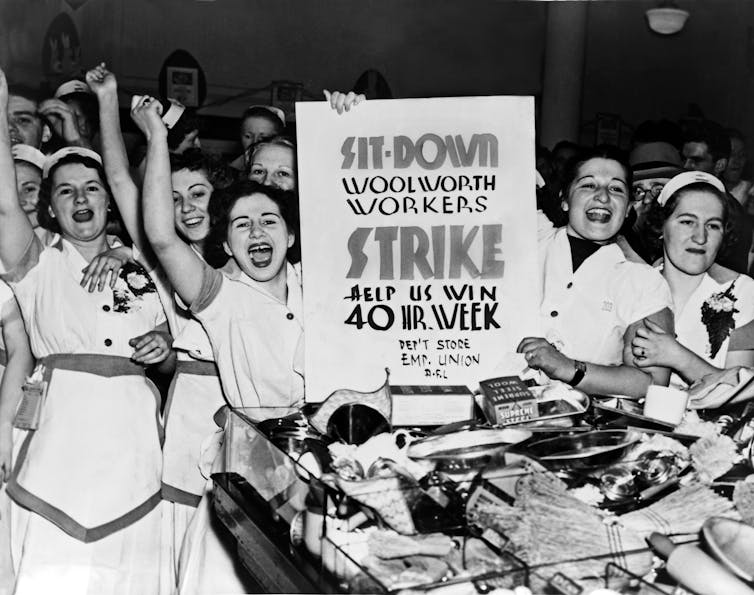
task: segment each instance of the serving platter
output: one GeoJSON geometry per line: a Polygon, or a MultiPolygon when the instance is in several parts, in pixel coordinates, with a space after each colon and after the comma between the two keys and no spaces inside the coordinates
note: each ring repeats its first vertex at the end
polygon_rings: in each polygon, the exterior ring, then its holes
{"type": "Polygon", "coordinates": [[[407,453],[410,458],[417,459],[423,459],[444,458],[451,454],[463,455],[464,451],[473,453],[478,456],[484,452],[491,453],[503,447],[518,443],[528,439],[532,436],[531,432],[523,429],[509,428],[470,428],[454,432],[432,435],[414,442],[410,445],[407,453]]]}
{"type": "Polygon", "coordinates": [[[609,429],[551,437],[532,441],[519,445],[519,449],[528,454],[535,457],[547,465],[562,468],[583,468],[609,464],[619,459],[627,452],[630,447],[640,440],[639,432],[620,429],[609,429]]]}
{"type": "Polygon", "coordinates": [[[609,397],[604,400],[595,397],[592,400],[592,404],[595,414],[604,416],[610,419],[611,422],[619,425],[632,426],[653,431],[658,430],[667,432],[671,432],[675,429],[675,424],[670,424],[661,420],[645,416],[632,407],[634,401],[628,401],[618,400],[616,407],[608,405],[616,399],[609,397]]]}

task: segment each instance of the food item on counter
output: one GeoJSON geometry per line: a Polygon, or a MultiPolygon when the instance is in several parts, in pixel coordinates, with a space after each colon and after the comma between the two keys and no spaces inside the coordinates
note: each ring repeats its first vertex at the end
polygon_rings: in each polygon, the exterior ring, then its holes
{"type": "Polygon", "coordinates": [[[579,500],[591,506],[599,506],[604,500],[604,495],[597,486],[590,484],[586,484],[581,487],[570,489],[568,493],[579,500]]]}
{"type": "Polygon", "coordinates": [[[441,580],[449,573],[449,567],[445,562],[435,557],[415,555],[397,559],[384,559],[370,555],[361,560],[364,568],[389,590],[401,589],[433,583],[441,580]]]}
{"type": "Polygon", "coordinates": [[[369,553],[383,559],[399,558],[416,555],[443,557],[448,555],[454,547],[453,541],[449,536],[439,533],[411,536],[401,535],[393,531],[376,531],[371,533],[368,539],[369,553]]]}
{"type": "Polygon", "coordinates": [[[634,460],[638,459],[646,452],[669,452],[678,455],[684,460],[688,460],[688,448],[676,440],[668,436],[661,434],[655,434],[643,433],[641,440],[631,451],[627,457],[627,460],[634,460]]]}
{"type": "Polygon", "coordinates": [[[416,530],[406,497],[412,490],[406,488],[405,480],[400,477],[375,478],[356,481],[350,481],[341,477],[336,477],[335,483],[346,495],[376,511],[380,517],[389,527],[402,534],[407,535],[414,534],[416,530]]]}
{"type": "Polygon", "coordinates": [[[731,501],[715,493],[711,488],[698,483],[683,487],[647,507],[632,511],[619,517],[621,524],[644,537],[648,536],[653,532],[659,532],[668,534],[695,533],[699,531],[704,521],[711,516],[721,516],[731,518],[738,517],[731,501]]]}
{"type": "Polygon", "coordinates": [[[676,433],[693,436],[706,437],[715,436],[720,434],[720,428],[716,423],[707,421],[702,421],[696,411],[692,410],[687,410],[681,423],[675,429],[676,433]]]}
{"type": "Polygon", "coordinates": [[[554,399],[550,400],[539,402],[539,413],[540,417],[546,417],[561,414],[569,414],[583,411],[583,410],[570,401],[563,399],[554,399]]]}
{"type": "Polygon", "coordinates": [[[509,570],[513,567],[509,559],[499,555],[494,551],[482,540],[474,537],[468,537],[462,547],[452,550],[446,560],[456,574],[464,574],[479,575],[488,572],[509,570]]]}
{"type": "Polygon", "coordinates": [[[729,436],[723,435],[702,437],[689,447],[692,464],[701,482],[708,483],[724,474],[733,467],[738,457],[736,444],[729,436]]]}
{"type": "Polygon", "coordinates": [[[536,388],[531,389],[538,397],[539,417],[547,417],[559,415],[578,413],[583,413],[588,405],[588,401],[582,393],[564,383],[558,382],[554,382],[546,386],[538,395],[536,388]]]}
{"type": "Polygon", "coordinates": [[[734,487],[733,496],[733,501],[737,510],[743,521],[750,525],[754,525],[754,484],[747,481],[738,481],[734,487]]]}
{"type": "Polygon", "coordinates": [[[369,476],[368,472],[378,460],[389,460],[394,464],[394,468],[418,480],[434,468],[434,464],[423,461],[416,461],[408,457],[409,446],[424,434],[407,430],[397,430],[393,432],[386,432],[373,437],[358,446],[335,442],[329,445],[328,449],[333,460],[331,466],[340,476],[351,480],[356,479],[353,474],[353,469],[362,469],[361,478],[369,476]]]}

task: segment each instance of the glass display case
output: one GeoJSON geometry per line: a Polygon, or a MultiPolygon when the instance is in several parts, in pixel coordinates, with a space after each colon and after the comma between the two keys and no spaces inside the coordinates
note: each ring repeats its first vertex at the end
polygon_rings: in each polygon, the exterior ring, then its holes
{"type": "MultiPolygon", "coordinates": [[[[230,411],[225,428],[223,471],[215,475],[215,509],[238,543],[239,558],[264,592],[306,592],[387,593],[408,590],[466,595],[525,586],[536,592],[588,592],[592,588],[609,587],[621,592],[653,593],[656,589],[632,573],[652,562],[645,543],[633,543],[627,533],[603,523],[602,512],[563,493],[557,479],[536,460],[509,449],[494,455],[480,445],[443,451],[455,454],[432,460],[435,442],[448,442],[442,435],[433,441],[426,457],[400,459],[411,430],[394,430],[375,435],[380,456],[373,460],[350,459],[354,469],[337,469],[337,451],[304,423],[296,428],[289,427],[289,418],[302,415],[294,409],[238,409],[230,411]],[[426,465],[414,470],[419,480],[411,479],[392,466],[426,465]],[[513,506],[517,499],[528,500],[528,504],[513,506]]],[[[521,440],[520,430],[505,430],[507,438],[521,440]]]]}
{"type": "Polygon", "coordinates": [[[431,503],[443,497],[445,486],[440,481],[411,486],[391,477],[388,481],[340,481],[318,478],[319,469],[307,462],[308,446],[301,436],[298,444],[271,439],[258,422],[273,417],[284,418],[290,410],[267,411],[239,409],[230,412],[227,420],[223,472],[215,474],[215,507],[222,522],[230,529],[237,541],[241,562],[265,592],[319,592],[388,593],[410,588],[425,591],[453,588],[454,593],[486,592],[495,587],[512,587],[528,584],[527,566],[512,554],[498,550],[481,535],[469,533],[461,520],[440,516],[441,507],[431,503]],[[416,533],[416,526],[436,531],[409,537],[403,533],[416,533]]]}

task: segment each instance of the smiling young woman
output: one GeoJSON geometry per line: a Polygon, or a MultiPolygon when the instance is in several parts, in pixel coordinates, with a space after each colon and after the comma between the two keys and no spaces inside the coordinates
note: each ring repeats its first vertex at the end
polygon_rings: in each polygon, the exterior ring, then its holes
{"type": "Polygon", "coordinates": [[[109,246],[106,230],[110,192],[98,154],[73,146],[57,152],[45,161],[38,205],[40,222],[56,231],[54,243],[44,246],[17,199],[7,115],[8,95],[4,74],[0,71],[0,226],[0,259],[5,268],[3,276],[15,295],[38,367],[36,373],[48,384],[37,429],[26,432],[6,489],[13,502],[11,536],[16,574],[13,593],[64,592],[112,592],[115,585],[122,585],[122,593],[144,594],[159,593],[160,577],[168,571],[160,559],[160,538],[164,520],[160,504],[161,438],[158,424],[159,400],[155,398],[156,389],[145,376],[145,366],[169,364],[172,360],[171,338],[159,328],[166,318],[153,284],[143,271],[131,269],[112,276],[112,280],[102,292],[87,291],[81,278],[82,271],[109,246]]]}
{"type": "Polygon", "coordinates": [[[525,356],[530,367],[542,371],[551,378],[572,384],[589,393],[643,396],[649,384],[668,384],[669,371],[661,367],[637,368],[631,352],[631,339],[645,320],[651,320],[672,332],[671,302],[668,288],[658,271],[624,253],[615,241],[627,214],[630,202],[631,175],[626,156],[612,147],[599,147],[580,154],[570,163],[561,195],[562,207],[568,218],[566,226],[555,230],[540,212],[539,238],[542,299],[540,306],[543,336],[523,338],[518,348],[525,356]]]}

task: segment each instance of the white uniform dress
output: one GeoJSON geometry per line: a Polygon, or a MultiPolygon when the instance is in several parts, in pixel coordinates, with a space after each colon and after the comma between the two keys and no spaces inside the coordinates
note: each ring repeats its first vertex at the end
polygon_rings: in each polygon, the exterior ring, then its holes
{"type": "MultiPolygon", "coordinates": [[[[169,388],[164,414],[165,436],[163,451],[162,497],[165,501],[165,513],[171,515],[170,533],[163,533],[163,554],[172,561],[174,586],[180,574],[179,561],[186,531],[196,513],[202,496],[211,490],[213,484],[209,481],[210,465],[201,466],[202,457],[212,460],[214,452],[203,453],[203,444],[215,445],[213,439],[218,431],[213,416],[226,404],[223,394],[209,339],[201,325],[174,295],[171,286],[162,269],[158,268],[151,272],[166,313],[177,356],[176,369],[169,388]]],[[[134,257],[141,259],[141,253],[134,248],[134,257]]],[[[233,559],[232,552],[225,554],[233,559]]]]}
{"type": "Polygon", "coordinates": [[[574,273],[570,246],[565,227],[557,229],[540,224],[539,233],[539,254],[541,281],[543,290],[540,311],[543,336],[569,357],[600,365],[621,365],[623,361],[624,334],[630,325],[652,314],[672,306],[670,291],[663,277],[649,265],[628,260],[618,245],[613,243],[603,246],[585,260],[574,273]]]}
{"type": "Polygon", "coordinates": [[[123,269],[114,289],[91,293],[79,285],[86,262],[73,245],[59,237],[47,249],[34,237],[19,264],[3,276],[16,295],[30,339],[32,351],[44,368],[49,385],[38,430],[26,434],[7,489],[14,502],[12,536],[17,595],[47,593],[86,594],[157,594],[165,562],[160,557],[161,510],[160,503],[161,458],[158,390],[145,378],[143,368],[129,360],[133,350],[128,341],[157,327],[165,318],[154,284],[142,269],[123,269]]]}
{"type": "MultiPolygon", "coordinates": [[[[237,279],[231,279],[206,265],[204,270],[202,291],[190,309],[202,324],[210,339],[225,393],[232,407],[286,407],[302,405],[304,395],[303,372],[303,325],[300,275],[292,265],[287,264],[287,303],[282,303],[265,291],[263,283],[257,283],[242,273],[237,279]]],[[[212,525],[217,522],[211,510],[211,499],[205,494],[187,532],[181,554],[178,593],[182,595],[234,594],[247,592],[239,578],[237,562],[227,551],[228,544],[219,541],[212,525]]]]}
{"type": "Polygon", "coordinates": [[[205,264],[202,290],[190,309],[202,324],[210,339],[226,397],[231,407],[294,407],[302,405],[304,396],[303,323],[303,309],[300,277],[293,265],[287,264],[287,303],[282,303],[267,292],[263,283],[256,282],[243,273],[236,279],[230,279],[205,264]]]}
{"type": "MultiPolygon", "coordinates": [[[[746,275],[739,275],[735,280],[719,283],[705,272],[702,280],[683,307],[675,312],[675,328],[678,342],[714,366],[724,368],[732,330],[743,326],[754,319],[754,280],[746,275]],[[721,296],[727,291],[733,296],[730,302],[735,310],[731,310],[730,316],[733,327],[722,330],[722,334],[716,342],[716,349],[714,354],[709,330],[702,319],[702,306],[709,299],[711,308],[719,312],[718,316],[724,319],[728,317],[721,301],[710,299],[717,295],[721,296]]],[[[684,387],[688,385],[674,373],[670,382],[674,385],[684,387]]]]}

